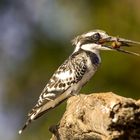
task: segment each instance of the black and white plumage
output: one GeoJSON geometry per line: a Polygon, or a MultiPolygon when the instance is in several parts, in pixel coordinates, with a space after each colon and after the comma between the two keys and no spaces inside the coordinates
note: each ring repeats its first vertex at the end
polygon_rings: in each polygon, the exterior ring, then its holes
{"type": "Polygon", "coordinates": [[[96,71],[101,61],[99,53],[99,50],[112,50],[112,49],[103,45],[107,42],[112,41],[110,36],[108,36],[104,31],[98,30],[94,30],[96,31],[91,31],[75,38],[72,42],[73,46],[75,46],[75,50],[74,51],[69,57],[58,69],[53,75],[44,89],[41,94],[39,98],[37,103],[28,115],[28,119],[25,124],[24,127],[18,132],[21,133],[28,125],[28,124],[42,115],[49,110],[55,107],[69,97],[73,95],[77,95],[82,87],[89,81],[96,71]]]}

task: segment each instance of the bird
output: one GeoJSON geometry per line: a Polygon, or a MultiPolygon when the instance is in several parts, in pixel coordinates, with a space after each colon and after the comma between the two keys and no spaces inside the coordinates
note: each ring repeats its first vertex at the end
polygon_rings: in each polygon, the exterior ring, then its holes
{"type": "Polygon", "coordinates": [[[117,51],[136,55],[140,55],[139,54],[131,52],[126,51],[120,48],[123,46],[129,46],[133,44],[140,44],[139,42],[129,40],[121,38],[108,35],[105,31],[96,29],[98,30],[93,30],[88,32],[81,35],[79,35],[72,40],[72,46],[74,46],[74,50],[70,56],[64,62],[54,73],[41,93],[38,100],[36,104],[33,108],[28,114],[28,118],[25,124],[21,130],[19,130],[19,134],[21,134],[24,129],[33,121],[40,117],[44,114],[50,110],[54,108],[71,96],[78,95],[78,94],[81,89],[93,76],[97,70],[101,63],[100,50],[115,51],[113,50],[117,51]]]}

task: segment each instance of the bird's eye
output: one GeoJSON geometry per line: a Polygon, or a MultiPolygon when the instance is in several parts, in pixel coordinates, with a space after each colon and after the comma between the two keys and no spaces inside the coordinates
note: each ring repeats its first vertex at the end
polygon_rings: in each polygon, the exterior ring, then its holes
{"type": "Polygon", "coordinates": [[[95,33],[92,37],[95,41],[99,41],[101,37],[99,33],[95,33]]]}

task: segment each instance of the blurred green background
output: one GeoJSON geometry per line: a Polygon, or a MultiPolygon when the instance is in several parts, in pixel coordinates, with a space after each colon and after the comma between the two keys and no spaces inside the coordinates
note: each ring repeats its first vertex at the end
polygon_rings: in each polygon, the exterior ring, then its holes
{"type": "MultiPolygon", "coordinates": [[[[0,3],[0,140],[49,140],[51,135],[48,130],[49,126],[58,123],[64,112],[66,103],[61,104],[61,105],[30,125],[22,135],[18,135],[18,131],[22,126],[26,119],[27,112],[33,107],[37,100],[40,93],[53,73],[58,67],[72,52],[74,49],[69,41],[76,36],[84,32],[95,29],[103,29],[111,35],[118,35],[125,38],[140,41],[140,12],[139,8],[140,2],[139,0],[94,0],[29,0],[1,0],[0,3]]],[[[111,91],[117,94],[136,99],[140,98],[139,91],[140,93],[140,57],[133,56],[116,52],[101,52],[102,64],[96,74],[88,84],[82,89],[82,93],[100,92],[111,91]]],[[[140,46],[135,46],[129,49],[140,53],[140,46]]]]}

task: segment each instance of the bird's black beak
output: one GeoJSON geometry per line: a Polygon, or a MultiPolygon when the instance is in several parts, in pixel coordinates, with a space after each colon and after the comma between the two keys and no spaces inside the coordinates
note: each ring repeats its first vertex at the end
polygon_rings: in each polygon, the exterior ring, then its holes
{"type": "Polygon", "coordinates": [[[106,43],[110,43],[110,45],[103,45],[106,47],[112,50],[114,50],[125,53],[135,55],[140,56],[140,54],[133,52],[128,51],[121,48],[122,47],[126,46],[127,47],[135,45],[140,45],[140,42],[129,40],[122,38],[109,36],[109,37],[106,38],[102,40],[103,44],[106,43]]]}

